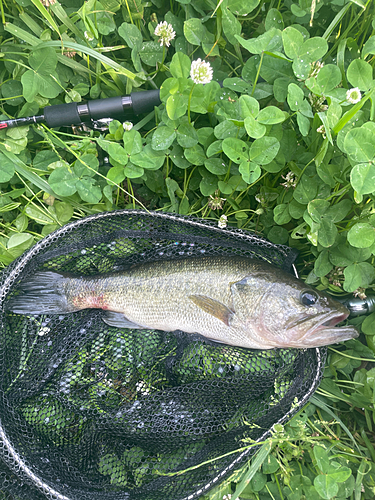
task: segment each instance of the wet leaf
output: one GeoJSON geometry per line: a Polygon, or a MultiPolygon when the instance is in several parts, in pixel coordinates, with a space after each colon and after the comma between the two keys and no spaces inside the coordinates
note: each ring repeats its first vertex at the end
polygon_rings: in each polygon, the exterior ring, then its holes
{"type": "Polygon", "coordinates": [[[337,494],[338,490],[338,485],[336,481],[332,477],[328,475],[320,475],[314,478],[314,485],[317,491],[322,498],[328,500],[332,498],[337,494]]]}
{"type": "Polygon", "coordinates": [[[267,106],[260,111],[256,118],[257,121],[262,124],[267,125],[271,125],[279,123],[281,123],[285,120],[285,116],[283,112],[278,108],[274,106],[267,106]]]}
{"type": "Polygon", "coordinates": [[[340,69],[335,65],[331,64],[327,64],[321,68],[316,78],[316,80],[320,87],[322,94],[325,94],[333,89],[340,84],[342,77],[340,69]]]}
{"type": "Polygon", "coordinates": [[[359,287],[367,288],[368,285],[371,284],[375,277],[375,273],[374,268],[370,263],[366,262],[362,262],[358,263],[354,263],[345,268],[344,273],[345,279],[343,287],[347,292],[351,292],[355,291],[359,287]]]}
{"type": "Polygon", "coordinates": [[[353,87],[358,87],[360,90],[365,91],[369,89],[372,83],[373,79],[372,75],[373,71],[372,66],[368,63],[360,59],[354,59],[349,65],[347,71],[347,76],[348,80],[353,87]]]}
{"type": "Polygon", "coordinates": [[[244,123],[244,124],[246,131],[250,137],[256,139],[260,138],[264,136],[266,132],[266,126],[260,123],[250,115],[245,118],[244,123]]]}
{"type": "Polygon", "coordinates": [[[52,189],[57,195],[64,196],[69,196],[73,195],[76,191],[78,187],[76,187],[78,179],[68,168],[64,167],[59,167],[54,170],[49,177],[48,182],[52,189]]]}
{"type": "Polygon", "coordinates": [[[182,123],[177,130],[177,141],[180,146],[184,148],[189,148],[195,146],[198,142],[198,135],[194,127],[187,123],[182,123]]]}
{"type": "Polygon", "coordinates": [[[355,247],[360,248],[366,248],[371,246],[375,241],[375,228],[367,223],[356,223],[349,231],[347,237],[350,244],[355,247]]]}
{"type": "Polygon", "coordinates": [[[247,184],[251,184],[257,181],[261,174],[261,170],[260,166],[255,163],[248,161],[243,161],[239,166],[239,171],[241,174],[243,179],[247,184]]]}
{"type": "Polygon", "coordinates": [[[205,160],[204,164],[208,171],[216,175],[224,175],[226,174],[228,170],[228,166],[224,163],[222,159],[218,158],[209,158],[205,160]]]}
{"type": "Polygon", "coordinates": [[[265,136],[255,140],[251,145],[249,154],[250,156],[250,160],[260,165],[265,165],[271,162],[276,156],[278,152],[280,147],[280,143],[276,138],[269,136],[265,136]]]}
{"type": "Polygon", "coordinates": [[[146,64],[150,66],[156,66],[156,64],[161,62],[163,57],[163,49],[158,42],[154,41],[149,41],[143,43],[139,51],[139,55],[142,61],[146,64]]]}
{"type": "Polygon", "coordinates": [[[244,118],[248,117],[246,116],[251,116],[255,118],[259,112],[259,104],[257,100],[252,97],[248,95],[241,95],[240,99],[239,100],[241,108],[242,116],[244,118]]]}
{"type": "Polygon", "coordinates": [[[200,45],[204,39],[205,33],[205,28],[202,23],[200,19],[196,18],[191,18],[184,22],[184,34],[187,41],[193,45],[200,45]]]}
{"type": "Polygon", "coordinates": [[[159,126],[154,132],[152,138],[151,144],[152,148],[157,151],[161,151],[169,148],[173,142],[176,137],[176,133],[173,127],[166,126],[159,126]]]}
{"type": "Polygon", "coordinates": [[[354,166],[351,172],[350,176],[350,180],[354,190],[360,194],[367,194],[375,192],[375,165],[372,163],[361,163],[354,166]]]}
{"type": "Polygon", "coordinates": [[[265,26],[267,31],[272,28],[284,29],[284,24],[283,20],[282,15],[276,8],[271,8],[267,13],[266,19],[265,22],[265,26]]]}
{"type": "Polygon", "coordinates": [[[191,62],[189,58],[185,53],[178,52],[173,55],[172,60],[170,66],[170,70],[173,77],[178,78],[188,78],[190,72],[191,62]]]}
{"type": "Polygon", "coordinates": [[[136,25],[124,22],[119,26],[118,31],[120,37],[124,39],[127,44],[131,49],[136,48],[137,50],[141,50],[143,39],[142,35],[140,31],[136,25]]]}
{"type": "Polygon", "coordinates": [[[288,104],[291,110],[293,111],[297,111],[302,105],[302,103],[304,99],[304,94],[302,89],[297,85],[293,83],[291,83],[288,87],[288,94],[287,98],[288,104]]]}
{"type": "Polygon", "coordinates": [[[239,163],[249,158],[248,147],[247,143],[238,139],[232,138],[225,138],[222,143],[222,147],[224,152],[228,157],[230,159],[235,163],[239,163]]]}
{"type": "Polygon", "coordinates": [[[363,127],[358,128],[354,128],[347,133],[344,140],[344,147],[346,152],[352,157],[354,161],[361,162],[368,162],[374,158],[375,154],[375,136],[373,132],[363,127]]]}
{"type": "Polygon", "coordinates": [[[282,36],[285,54],[290,58],[293,59],[298,58],[300,49],[303,44],[304,40],[303,35],[298,30],[293,27],[289,26],[283,30],[282,36]]]}

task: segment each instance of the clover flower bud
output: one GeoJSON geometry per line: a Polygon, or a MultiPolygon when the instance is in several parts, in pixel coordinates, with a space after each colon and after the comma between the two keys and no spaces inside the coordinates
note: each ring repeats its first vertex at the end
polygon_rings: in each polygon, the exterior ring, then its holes
{"type": "Polygon", "coordinates": [[[225,228],[227,225],[227,220],[228,220],[226,215],[223,214],[219,219],[218,223],[218,227],[221,228],[225,228]]]}
{"type": "Polygon", "coordinates": [[[346,93],[346,98],[351,104],[355,104],[360,101],[362,97],[361,94],[360,90],[357,86],[356,88],[349,89],[346,93]]]}
{"type": "Polygon", "coordinates": [[[164,46],[169,47],[171,41],[175,38],[176,34],[171,24],[168,24],[167,21],[163,21],[165,22],[160,22],[156,27],[154,33],[155,35],[159,37],[159,40],[160,46],[164,46]]]}
{"type": "Polygon", "coordinates": [[[123,127],[125,131],[130,131],[133,127],[133,123],[129,122],[131,121],[127,121],[123,123],[123,127]]]}
{"type": "Polygon", "coordinates": [[[366,293],[366,289],[362,287],[360,287],[353,292],[354,297],[357,297],[363,300],[367,297],[366,293]]]}
{"type": "Polygon", "coordinates": [[[324,125],[322,125],[318,127],[317,130],[318,133],[321,133],[324,139],[326,138],[326,133],[324,125]]]}
{"type": "Polygon", "coordinates": [[[324,65],[325,64],[319,61],[316,61],[310,64],[310,68],[309,77],[317,77],[318,74],[323,67],[324,65]]]}
{"type": "Polygon", "coordinates": [[[295,188],[297,184],[297,180],[295,174],[291,171],[287,173],[286,176],[280,176],[286,181],[285,183],[281,183],[281,185],[288,189],[288,188],[292,187],[295,188]]]}
{"type": "Polygon", "coordinates": [[[213,77],[213,71],[211,66],[208,62],[202,61],[200,58],[195,61],[193,61],[191,65],[190,76],[195,84],[206,84],[210,82],[213,77]]]}
{"type": "Polygon", "coordinates": [[[89,41],[95,40],[94,39],[95,37],[94,36],[91,32],[87,31],[85,31],[84,34],[85,38],[89,41]]]}

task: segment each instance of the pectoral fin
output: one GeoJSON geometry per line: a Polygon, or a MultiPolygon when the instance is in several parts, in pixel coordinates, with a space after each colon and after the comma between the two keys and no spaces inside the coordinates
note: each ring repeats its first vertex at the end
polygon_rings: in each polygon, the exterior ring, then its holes
{"type": "Polygon", "coordinates": [[[143,328],[143,327],[130,321],[121,313],[110,311],[106,311],[103,317],[102,318],[105,323],[111,326],[113,326],[119,328],[123,328],[138,329],[143,328]]]}
{"type": "Polygon", "coordinates": [[[235,313],[222,303],[216,300],[206,296],[202,295],[192,295],[188,297],[190,300],[204,311],[222,321],[225,325],[230,326],[230,321],[235,313]]]}

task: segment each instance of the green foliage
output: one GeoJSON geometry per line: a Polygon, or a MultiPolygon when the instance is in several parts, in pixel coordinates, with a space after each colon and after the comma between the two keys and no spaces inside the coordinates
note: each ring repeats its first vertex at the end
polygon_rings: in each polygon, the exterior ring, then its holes
{"type": "MultiPolygon", "coordinates": [[[[375,222],[375,168],[374,3],[358,0],[282,1],[277,4],[268,0],[177,0],[128,1],[101,0],[49,2],[10,0],[2,9],[0,93],[3,119],[40,114],[45,106],[116,96],[160,87],[162,105],[138,121],[130,131],[114,119],[108,131],[50,130],[43,125],[0,130],[0,265],[6,266],[39,239],[69,221],[98,211],[137,207],[194,215],[218,221],[225,214],[230,225],[257,231],[276,243],[285,243],[301,251],[297,264],[302,279],[334,294],[371,294],[374,288],[375,222]],[[214,80],[204,85],[194,83],[190,77],[191,63],[199,58],[211,64],[214,80]],[[176,34],[169,46],[161,45],[154,28],[163,20],[171,24],[176,34]]],[[[262,499],[374,498],[375,478],[373,383],[375,315],[352,320],[362,332],[360,339],[331,352],[318,404],[275,433],[272,452],[264,452],[262,470],[252,470],[250,484],[241,486],[241,498],[262,499]]],[[[104,452],[100,466],[114,484],[127,484],[126,458],[104,452]],[[112,473],[116,467],[122,472],[118,477],[112,473]]],[[[238,478],[218,492],[232,493],[238,478]]],[[[119,360],[107,359],[115,368],[119,360]]]]}

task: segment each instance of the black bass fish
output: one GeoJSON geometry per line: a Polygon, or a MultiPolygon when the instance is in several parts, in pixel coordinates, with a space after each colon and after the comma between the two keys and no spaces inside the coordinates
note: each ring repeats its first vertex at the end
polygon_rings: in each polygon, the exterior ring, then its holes
{"type": "Polygon", "coordinates": [[[21,293],[10,299],[7,309],[16,313],[29,315],[67,313],[89,308],[100,308],[107,311],[102,319],[110,325],[125,328],[145,328],[169,331],[181,330],[185,332],[199,334],[209,339],[231,345],[257,349],[288,348],[312,348],[348,340],[358,336],[357,330],[351,326],[334,327],[348,317],[349,311],[339,302],[305,284],[293,276],[266,262],[242,257],[207,256],[200,258],[151,262],[133,266],[129,271],[92,277],[74,277],[47,271],[37,273],[21,286],[21,293]]]}

